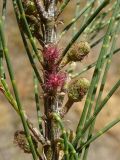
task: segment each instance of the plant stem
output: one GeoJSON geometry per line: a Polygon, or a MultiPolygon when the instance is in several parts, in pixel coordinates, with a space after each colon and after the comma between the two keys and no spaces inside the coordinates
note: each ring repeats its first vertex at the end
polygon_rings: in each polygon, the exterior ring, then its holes
{"type": "Polygon", "coordinates": [[[19,16],[17,10],[16,5],[14,5],[14,10],[16,17],[19,28],[23,42],[24,46],[26,50],[26,52],[27,54],[32,67],[36,75],[38,80],[41,85],[42,89],[44,88],[43,85],[43,83],[37,68],[34,60],[32,54],[31,56],[31,52],[29,48],[28,43],[24,34],[20,27],[19,22],[19,16]]]}
{"type": "MultiPolygon", "coordinates": [[[[100,54],[98,58],[97,62],[93,75],[87,96],[84,107],[81,118],[80,119],[77,129],[76,134],[78,134],[79,135],[85,123],[87,114],[91,112],[91,108],[93,103],[97,88],[99,80],[101,73],[101,71],[105,61],[105,60],[104,56],[105,57],[107,52],[109,43],[110,41],[110,37],[109,37],[113,28],[114,20],[115,19],[111,18],[111,21],[109,25],[108,29],[104,38],[103,44],[101,50],[100,54]]],[[[76,139],[75,138],[74,145],[77,146],[78,140],[76,139]]],[[[116,11],[113,16],[115,17],[116,15],[116,11]]]]}
{"type": "Polygon", "coordinates": [[[28,37],[34,51],[40,63],[42,64],[42,60],[41,56],[38,51],[38,49],[37,49],[35,44],[34,39],[29,28],[25,15],[23,7],[21,0],[11,0],[13,1],[13,5],[15,9],[16,7],[16,3],[18,5],[19,11],[20,12],[20,16],[22,19],[25,26],[25,28],[27,32],[28,37]]]}
{"type": "MultiPolygon", "coordinates": [[[[85,12],[92,4],[94,1],[94,0],[91,1],[93,2],[88,3],[77,15],[76,17],[72,19],[70,23],[66,26],[65,27],[62,32],[60,36],[60,40],[61,38],[61,37],[65,35],[67,32],[72,26],[75,22],[78,22],[76,21],[80,19],[80,18],[85,12]]],[[[78,12],[78,11],[77,10],[77,12],[78,12]]]]}
{"type": "Polygon", "coordinates": [[[110,98],[114,93],[120,86],[120,80],[118,80],[114,86],[112,88],[107,95],[103,100],[100,105],[94,113],[93,116],[91,116],[88,120],[86,124],[79,135],[76,136],[76,140],[79,140],[86,132],[86,131],[91,124],[92,122],[93,124],[93,122],[102,109],[108,101],[110,98]]]}
{"type": "Polygon", "coordinates": [[[52,115],[55,120],[56,120],[60,127],[63,135],[64,143],[64,148],[65,160],[69,160],[68,147],[68,140],[65,129],[64,130],[64,126],[59,116],[60,115],[58,115],[55,113],[52,114],[52,115]]]}
{"type": "MultiPolygon", "coordinates": [[[[1,83],[3,88],[3,92],[9,102],[12,106],[15,111],[16,111],[19,116],[20,116],[20,115],[17,104],[16,100],[14,99],[11,93],[5,80],[1,78],[1,83]]],[[[32,123],[31,122],[28,118],[26,114],[24,113],[26,112],[23,113],[27,123],[30,130],[39,142],[44,145],[49,144],[50,144],[49,141],[48,141],[44,138],[42,134],[40,134],[40,132],[36,129],[38,128],[34,128],[32,123]]]]}
{"type": "MultiPolygon", "coordinates": [[[[1,78],[5,78],[4,68],[3,65],[3,52],[2,43],[0,39],[0,76],[1,78]]],[[[3,29],[4,27],[4,26],[6,15],[6,14],[7,0],[3,0],[2,13],[1,22],[2,20],[3,29]]]]}
{"type": "MultiPolygon", "coordinates": [[[[72,157],[73,155],[73,159],[71,158],[70,160],[78,160],[78,157],[76,151],[71,143],[68,141],[67,144],[68,142],[68,146],[71,152],[70,153],[72,157]]],[[[60,142],[63,143],[65,141],[62,139],[60,139],[60,142]]]]}
{"type": "Polygon", "coordinates": [[[101,37],[90,45],[91,47],[92,48],[93,48],[97,45],[103,40],[104,36],[101,37]]]}
{"type": "Polygon", "coordinates": [[[14,92],[16,100],[18,107],[18,108],[20,115],[23,125],[25,131],[26,137],[29,143],[31,149],[32,155],[34,160],[37,160],[37,157],[33,143],[29,132],[28,126],[25,119],[24,115],[24,111],[19,98],[17,87],[15,82],[14,75],[12,67],[10,60],[8,51],[7,46],[5,40],[4,34],[3,32],[2,23],[0,19],[0,38],[2,42],[2,46],[3,48],[4,54],[6,61],[10,77],[14,92]]]}
{"type": "MultiPolygon", "coordinates": [[[[45,130],[45,137],[52,142],[51,143],[51,149],[52,159],[58,159],[58,152],[56,144],[56,139],[58,139],[60,135],[58,126],[56,124],[53,119],[50,118],[50,114],[54,112],[57,113],[58,113],[58,106],[57,91],[54,92],[56,93],[49,92],[45,87],[44,92],[46,95],[44,97],[44,112],[46,117],[45,130]]],[[[46,46],[50,44],[56,44],[57,40],[56,25],[55,26],[56,20],[56,0],[51,0],[49,3],[48,9],[46,5],[45,8],[47,8],[48,15],[48,19],[44,22],[45,30],[44,36],[45,38],[45,42],[46,46]]],[[[45,63],[44,68],[47,74],[44,74],[44,82],[45,84],[48,79],[48,75],[50,75],[52,71],[51,71],[45,63]]],[[[47,151],[48,150],[45,150],[45,153],[48,158],[47,151]]]]}
{"type": "Polygon", "coordinates": [[[74,103],[74,102],[68,99],[68,100],[63,108],[61,109],[60,114],[61,118],[63,118],[67,113],[74,103]]]}
{"type": "Polygon", "coordinates": [[[65,0],[62,4],[58,13],[57,18],[59,17],[64,10],[66,6],[67,6],[70,1],[71,0],[65,0]]]}
{"type": "MultiPolygon", "coordinates": [[[[94,11],[94,5],[96,1],[97,0],[94,0],[94,2],[92,4],[85,13],[83,21],[81,25],[82,26],[85,24],[89,17],[90,16],[91,16],[94,11]]],[[[86,37],[88,32],[91,27],[91,25],[93,25],[95,21],[94,19],[91,24],[90,26],[89,24],[89,28],[88,26],[84,32],[84,36],[86,37]]],[[[91,1],[92,0],[87,0],[88,2],[86,3],[90,3],[91,1]]],[[[95,20],[97,18],[96,16],[95,20]]]]}
{"type": "MultiPolygon", "coordinates": [[[[96,111],[96,110],[99,106],[101,99],[103,91],[107,77],[107,74],[110,67],[110,63],[112,58],[113,52],[115,48],[116,41],[118,32],[119,32],[119,29],[120,21],[117,25],[117,21],[113,26],[113,27],[115,30],[115,35],[112,41],[113,41],[110,52],[109,53],[106,64],[102,79],[98,95],[96,102],[95,108],[94,111],[96,111]]],[[[114,19],[117,15],[120,7],[120,1],[118,0],[116,5],[115,8],[113,15],[114,19]]],[[[93,123],[92,123],[88,132],[87,138],[90,139],[88,138],[92,136],[92,134],[95,122],[95,119],[93,123]]],[[[87,155],[89,147],[90,146],[88,146],[85,151],[83,156],[83,160],[86,160],[87,155]]],[[[91,112],[91,111],[90,107],[89,107],[87,115],[87,119],[89,119],[91,112]]],[[[87,123],[87,120],[86,121],[87,123]]]]}
{"type": "Polygon", "coordinates": [[[40,74],[38,70],[32,55],[31,56],[31,51],[30,50],[26,39],[24,34],[23,33],[22,31],[21,34],[23,41],[26,51],[27,54],[32,67],[35,73],[38,80],[41,85],[42,89],[44,88],[42,78],[41,80],[40,74]]]}
{"type": "Polygon", "coordinates": [[[78,152],[80,153],[82,149],[86,147],[98,138],[102,135],[108,131],[114,126],[118,123],[120,122],[120,117],[118,118],[117,118],[111,122],[99,131],[94,135],[91,137],[93,138],[91,138],[85,142],[82,146],[77,149],[78,152]]]}
{"type": "Polygon", "coordinates": [[[39,128],[39,130],[41,133],[42,134],[43,134],[42,121],[40,107],[40,102],[39,97],[38,84],[38,80],[35,74],[34,75],[34,88],[35,96],[36,106],[37,116],[39,128]]]}

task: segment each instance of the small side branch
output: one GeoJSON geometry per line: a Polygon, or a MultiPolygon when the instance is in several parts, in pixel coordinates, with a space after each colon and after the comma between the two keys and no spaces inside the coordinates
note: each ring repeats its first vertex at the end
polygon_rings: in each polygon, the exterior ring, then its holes
{"type": "Polygon", "coordinates": [[[34,2],[38,11],[40,18],[44,20],[48,19],[48,14],[45,10],[44,6],[42,4],[39,0],[34,0],[34,2]]]}

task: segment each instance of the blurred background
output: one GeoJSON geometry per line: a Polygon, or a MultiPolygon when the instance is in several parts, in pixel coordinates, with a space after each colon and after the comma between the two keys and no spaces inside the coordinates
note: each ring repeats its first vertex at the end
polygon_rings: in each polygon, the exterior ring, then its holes
{"type": "MultiPolygon", "coordinates": [[[[32,120],[35,125],[37,124],[36,115],[33,91],[33,81],[32,70],[30,66],[29,61],[24,49],[18,28],[13,11],[12,3],[13,2],[9,0],[7,8],[7,16],[5,28],[6,32],[6,38],[14,70],[16,82],[17,82],[21,100],[24,107],[27,113],[32,120]]],[[[30,155],[24,154],[22,150],[21,150],[13,143],[14,135],[15,131],[21,127],[20,119],[7,101],[0,92],[0,160],[28,160],[32,159],[30,155]]],[[[91,145],[88,160],[102,160],[100,159],[109,160],[120,160],[120,124],[117,124],[116,126],[97,140],[91,145]]],[[[105,126],[105,124],[112,120],[116,117],[120,116],[120,89],[115,92],[115,93],[109,101],[106,106],[102,111],[97,119],[95,128],[95,132],[105,126]]],[[[109,72],[107,82],[105,88],[104,95],[106,95],[110,89],[112,85],[117,81],[120,76],[120,57],[117,53],[113,58],[112,64],[109,72]]],[[[65,118],[64,121],[67,127],[75,130],[81,114],[82,108],[84,101],[81,103],[76,103],[69,112],[65,118]]],[[[97,57],[100,51],[100,44],[93,49],[92,49],[90,54],[82,63],[77,66],[76,70],[78,71],[86,65],[94,61],[97,57]]],[[[74,16],[74,9],[75,5],[74,0],[72,0],[68,7],[66,9],[64,13],[61,18],[66,25],[70,19],[74,16]]],[[[60,43],[62,49],[66,43],[70,38],[72,34],[72,30],[64,37],[60,43]]],[[[81,76],[86,77],[90,80],[93,70],[91,70],[81,76]]],[[[10,88],[12,89],[9,79],[8,74],[6,77],[10,88]]],[[[2,5],[2,0],[0,0],[0,10],[2,5]]],[[[118,44],[119,48],[120,47],[119,43],[119,39],[118,44]]],[[[64,26],[60,26],[60,30],[61,28],[64,26]]],[[[81,6],[83,5],[81,2],[81,6]]],[[[101,35],[105,32],[101,33],[101,35]]]]}

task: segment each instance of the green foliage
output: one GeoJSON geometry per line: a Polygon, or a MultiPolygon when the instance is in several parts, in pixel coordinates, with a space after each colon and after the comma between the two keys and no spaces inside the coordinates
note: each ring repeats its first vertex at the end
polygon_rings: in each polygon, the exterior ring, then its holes
{"type": "Polygon", "coordinates": [[[120,121],[119,117],[108,124],[94,135],[93,134],[96,119],[100,112],[114,93],[120,86],[120,79],[113,85],[106,97],[102,100],[102,97],[108,74],[113,55],[119,53],[120,48],[116,48],[116,44],[120,29],[120,22],[119,18],[120,10],[120,0],[115,1],[107,0],[100,1],[90,0],[86,1],[82,10],[80,4],[80,0],[76,0],[76,6],[75,17],[64,27],[59,35],[57,34],[59,18],[69,4],[70,3],[74,3],[69,0],[59,1],[61,0],[50,0],[52,1],[44,0],[43,1],[37,0],[12,0],[15,13],[18,25],[26,52],[33,70],[34,90],[34,95],[35,99],[38,124],[38,128],[35,128],[26,114],[18,93],[17,85],[15,81],[13,68],[9,51],[6,43],[4,25],[6,18],[6,8],[7,0],[3,0],[3,7],[0,22],[0,81],[1,79],[0,90],[20,117],[22,122],[24,131],[17,132],[17,137],[15,137],[16,142],[23,151],[32,154],[33,160],[64,160],[86,160],[88,157],[88,153],[90,145],[95,140],[110,129],[120,121]],[[80,102],[87,93],[84,107],[77,127],[76,132],[65,129],[63,118],[75,102],[80,102]],[[96,61],[86,66],[79,73],[75,73],[72,63],[75,62],[79,63],[89,54],[93,47],[97,46],[101,41],[102,44],[100,52],[96,61]],[[58,41],[62,40],[70,28],[74,33],[64,50],[62,51],[58,44],[58,41]],[[14,94],[11,93],[5,77],[5,72],[3,64],[3,59],[5,59],[12,86],[13,88],[14,94]],[[95,66],[90,84],[86,78],[81,78],[82,73],[86,72],[95,66]],[[40,99],[42,97],[44,101],[44,115],[41,111],[42,105],[40,99]],[[97,39],[97,34],[102,31],[106,29],[103,36],[97,39]],[[39,152],[38,143],[42,143],[42,153],[39,152]],[[69,98],[63,107],[65,94],[69,98]],[[81,18],[85,19],[81,23],[78,29],[78,22],[81,18]],[[86,41],[81,41],[82,37],[85,37],[86,41]],[[41,73],[38,64],[41,66],[42,74],[41,73]],[[39,90],[39,85],[41,86],[41,90],[39,90]],[[44,94],[40,97],[40,93],[44,94]],[[95,107],[92,106],[94,102],[95,107]]]}

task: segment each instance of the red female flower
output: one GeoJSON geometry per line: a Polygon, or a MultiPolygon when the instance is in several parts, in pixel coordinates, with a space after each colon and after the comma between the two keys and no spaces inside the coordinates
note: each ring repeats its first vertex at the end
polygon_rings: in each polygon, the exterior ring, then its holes
{"type": "Polygon", "coordinates": [[[46,83],[46,89],[48,89],[50,91],[56,90],[58,87],[62,87],[62,85],[63,85],[66,78],[66,74],[64,72],[60,72],[58,73],[51,73],[51,74],[46,77],[48,77],[46,83]]]}
{"type": "Polygon", "coordinates": [[[56,45],[50,44],[49,44],[44,48],[43,53],[43,55],[45,59],[48,63],[54,63],[59,56],[59,50],[56,45]]]}

